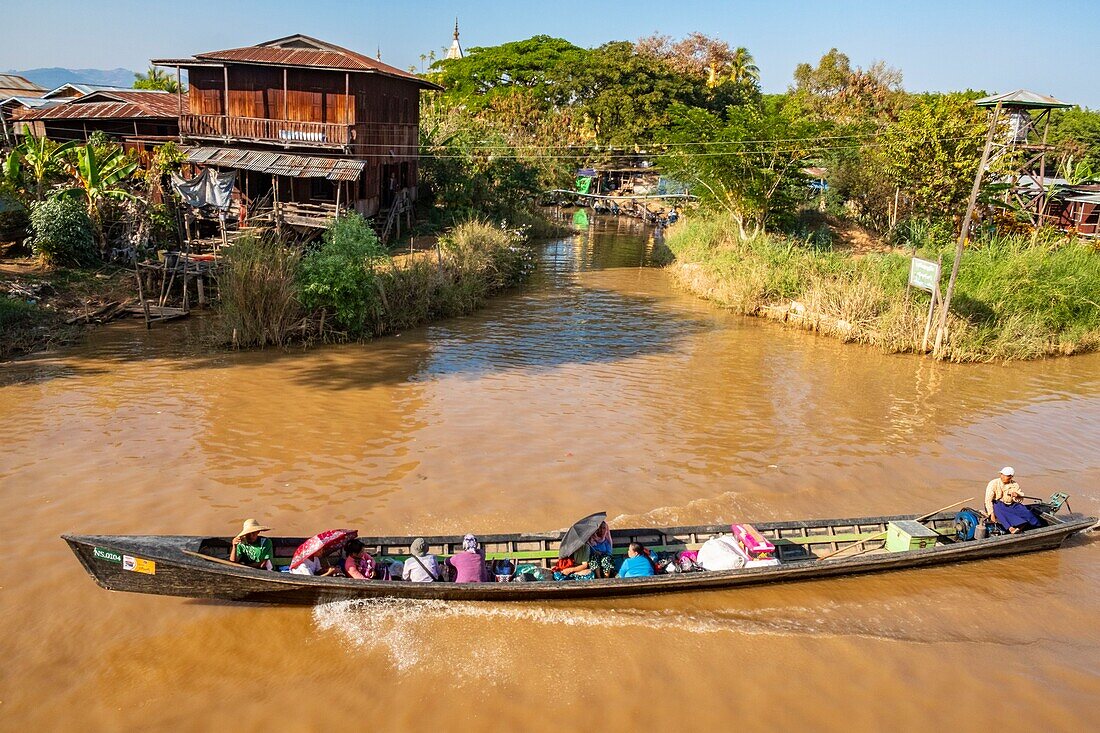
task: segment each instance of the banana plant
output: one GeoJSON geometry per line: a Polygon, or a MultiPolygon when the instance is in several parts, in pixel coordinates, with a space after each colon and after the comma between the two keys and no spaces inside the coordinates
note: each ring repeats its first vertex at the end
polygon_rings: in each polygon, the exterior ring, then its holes
{"type": "Polygon", "coordinates": [[[1097,172],[1093,170],[1089,162],[1084,160],[1076,161],[1071,154],[1062,161],[1059,172],[1060,177],[1064,179],[1070,186],[1092,183],[1099,177],[1097,172]]]}
{"type": "Polygon", "coordinates": [[[132,176],[138,167],[138,162],[125,155],[120,147],[112,146],[105,151],[90,143],[73,148],[73,153],[66,162],[66,167],[74,185],[61,191],[60,195],[76,196],[84,199],[101,248],[105,252],[106,244],[102,225],[101,208],[106,200],[132,200],[137,198],[120,185],[132,176]]]}
{"type": "Polygon", "coordinates": [[[29,126],[24,125],[22,140],[13,150],[5,162],[4,171],[5,178],[12,182],[27,178],[33,184],[35,199],[41,201],[51,180],[57,177],[63,170],[64,162],[70,151],[77,147],[75,141],[59,144],[44,136],[40,138],[32,135],[29,126]]]}

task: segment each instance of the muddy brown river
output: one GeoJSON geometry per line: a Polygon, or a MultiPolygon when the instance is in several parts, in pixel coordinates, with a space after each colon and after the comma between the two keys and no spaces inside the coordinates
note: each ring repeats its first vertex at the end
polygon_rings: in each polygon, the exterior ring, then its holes
{"type": "Polygon", "coordinates": [[[1074,510],[1100,514],[1100,355],[1021,364],[955,366],[881,353],[730,314],[675,290],[664,272],[646,266],[653,239],[628,223],[598,222],[588,233],[548,244],[533,283],[476,313],[363,345],[246,353],[211,352],[202,346],[203,319],[147,333],[138,325],[118,324],[96,331],[84,345],[0,366],[0,525],[8,559],[0,564],[0,729],[7,730],[445,730],[776,730],[1079,730],[1094,729],[1100,689],[1100,547],[1097,534],[1072,540],[1060,551],[916,571],[709,593],[552,605],[393,603],[276,608],[110,593],[96,587],[58,536],[63,533],[231,534],[251,515],[292,536],[343,525],[371,534],[533,531],[564,527],[577,517],[605,508],[619,527],[925,512],[980,493],[1002,464],[1013,464],[1026,494],[1068,491],[1074,510]]]}

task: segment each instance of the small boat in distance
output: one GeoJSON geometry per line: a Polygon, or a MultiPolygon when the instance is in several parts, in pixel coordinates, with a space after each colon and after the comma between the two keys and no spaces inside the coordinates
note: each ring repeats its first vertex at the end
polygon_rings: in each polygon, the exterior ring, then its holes
{"type": "MultiPolygon", "coordinates": [[[[308,605],[341,600],[390,598],[435,599],[462,601],[519,601],[610,597],[724,589],[757,584],[810,580],[846,575],[924,567],[1058,548],[1067,538],[1097,524],[1097,518],[1074,513],[1057,516],[1049,503],[1032,505],[1043,525],[1025,532],[965,540],[957,538],[956,513],[942,512],[923,517],[910,515],[757,523],[755,529],[774,545],[779,564],[730,570],[662,574],[642,578],[525,582],[469,583],[389,581],[307,576],[256,569],[227,561],[231,537],[172,536],[68,535],[62,536],[98,585],[109,590],[234,601],[308,605]],[[935,533],[922,549],[888,547],[887,532],[918,520],[935,533]]],[[[617,552],[636,541],[659,553],[697,549],[709,538],[730,534],[730,524],[658,528],[614,529],[617,552]]],[[[484,535],[480,537],[489,560],[504,559],[549,568],[557,560],[562,533],[484,535]]],[[[408,557],[413,537],[359,537],[376,559],[403,560],[408,557]]],[[[435,555],[446,556],[462,550],[462,536],[425,537],[435,555]]],[[[304,538],[272,537],[277,565],[286,564],[304,538]]]]}

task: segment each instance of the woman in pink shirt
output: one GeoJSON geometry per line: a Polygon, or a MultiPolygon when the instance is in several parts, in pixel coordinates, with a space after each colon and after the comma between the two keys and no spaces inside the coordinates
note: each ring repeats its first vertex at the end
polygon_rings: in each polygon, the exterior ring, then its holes
{"type": "Polygon", "coordinates": [[[344,562],[344,573],[350,578],[365,580],[374,579],[376,574],[376,565],[372,556],[366,552],[363,543],[357,539],[352,539],[345,545],[346,558],[344,562]]]}
{"type": "Polygon", "coordinates": [[[471,534],[466,534],[463,539],[463,551],[457,553],[447,560],[447,564],[454,572],[454,582],[459,583],[485,582],[489,580],[485,559],[485,552],[475,536],[471,534]]]}

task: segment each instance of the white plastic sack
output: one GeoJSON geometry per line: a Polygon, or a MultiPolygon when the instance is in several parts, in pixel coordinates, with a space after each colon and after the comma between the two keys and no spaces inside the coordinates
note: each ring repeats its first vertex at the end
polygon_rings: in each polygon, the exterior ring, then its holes
{"type": "Polygon", "coordinates": [[[743,567],[745,563],[745,557],[738,551],[735,538],[723,536],[707,540],[698,552],[697,562],[707,571],[733,570],[743,567]]]}

